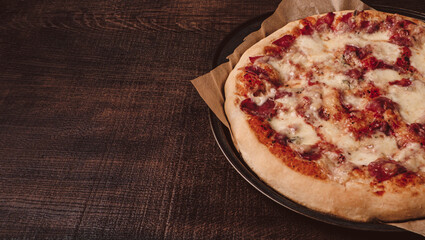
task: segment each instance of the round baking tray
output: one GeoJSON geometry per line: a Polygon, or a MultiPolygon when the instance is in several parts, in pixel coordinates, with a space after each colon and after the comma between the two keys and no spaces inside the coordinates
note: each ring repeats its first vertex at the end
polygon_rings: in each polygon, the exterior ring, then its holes
{"type": "MultiPolygon", "coordinates": [[[[255,188],[263,194],[279,204],[293,211],[313,219],[334,225],[358,230],[373,231],[388,231],[392,232],[403,231],[402,229],[389,225],[382,224],[378,222],[369,222],[367,223],[350,221],[333,216],[318,212],[303,206],[287,198],[263,182],[245,163],[233,144],[230,133],[226,126],[222,124],[212,111],[209,112],[210,120],[210,124],[215,138],[220,148],[227,159],[230,163],[241,176],[255,188]]],[[[244,37],[250,33],[259,29],[263,21],[273,13],[268,13],[250,20],[239,26],[224,39],[220,44],[213,59],[213,68],[227,61],[226,57],[232,53],[235,48],[243,42],[244,37]]],[[[392,13],[396,13],[425,21],[425,14],[410,10],[379,5],[370,5],[377,10],[392,13]]]]}

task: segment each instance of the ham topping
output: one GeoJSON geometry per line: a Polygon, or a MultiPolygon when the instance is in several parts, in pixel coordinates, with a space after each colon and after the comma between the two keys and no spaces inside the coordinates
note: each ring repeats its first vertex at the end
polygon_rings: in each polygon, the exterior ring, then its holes
{"type": "Polygon", "coordinates": [[[260,106],[259,106],[249,98],[241,102],[240,106],[242,110],[248,113],[249,114],[262,118],[266,119],[271,117],[275,115],[276,114],[276,110],[274,109],[275,105],[275,102],[269,99],[260,106]]]}
{"type": "Polygon", "coordinates": [[[371,162],[368,166],[368,170],[370,175],[374,177],[379,182],[381,182],[390,179],[390,178],[402,173],[407,172],[406,168],[402,166],[397,162],[393,160],[383,159],[379,159],[373,162],[371,162]]]}

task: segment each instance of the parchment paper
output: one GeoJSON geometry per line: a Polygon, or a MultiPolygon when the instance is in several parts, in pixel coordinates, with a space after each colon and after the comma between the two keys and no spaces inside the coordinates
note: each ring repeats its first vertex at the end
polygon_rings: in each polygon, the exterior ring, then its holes
{"type": "MultiPolygon", "coordinates": [[[[220,65],[208,73],[197,78],[191,81],[200,95],[210,108],[225,126],[230,127],[224,111],[224,84],[229,74],[237,63],[242,55],[246,50],[257,42],[290,22],[313,15],[344,10],[366,10],[371,8],[359,0],[317,0],[313,1],[309,0],[283,0],[272,15],[261,23],[261,28],[245,37],[244,42],[237,47],[232,54],[227,57],[229,61],[220,65]]],[[[425,220],[419,220],[396,223],[387,223],[387,224],[399,227],[425,236],[425,220]]]]}

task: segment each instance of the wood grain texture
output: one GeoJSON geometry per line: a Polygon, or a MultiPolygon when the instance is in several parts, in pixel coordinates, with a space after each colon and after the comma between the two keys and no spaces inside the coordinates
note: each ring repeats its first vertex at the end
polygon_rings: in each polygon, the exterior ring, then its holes
{"type": "MultiPolygon", "coordinates": [[[[275,9],[280,1],[220,1],[216,0],[198,1],[188,0],[166,1],[112,1],[108,0],[78,1],[47,1],[1,1],[0,24],[0,239],[225,239],[229,238],[308,239],[374,239],[378,237],[416,239],[417,235],[409,233],[371,233],[340,228],[312,220],[283,208],[262,195],[245,182],[227,162],[215,142],[209,127],[207,108],[188,80],[209,71],[214,53],[221,40],[233,29],[247,20],[275,9]]],[[[425,11],[425,5],[419,1],[381,1],[376,2],[425,11]]]]}

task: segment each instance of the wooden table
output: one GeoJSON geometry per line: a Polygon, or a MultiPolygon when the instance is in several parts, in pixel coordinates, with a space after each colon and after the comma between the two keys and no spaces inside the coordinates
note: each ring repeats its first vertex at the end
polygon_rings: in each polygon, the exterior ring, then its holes
{"type": "MultiPolygon", "coordinates": [[[[284,208],[264,196],[248,184],[228,163],[215,142],[208,121],[208,109],[189,81],[211,69],[213,55],[221,40],[235,28],[249,19],[274,10],[280,1],[220,1],[216,0],[200,1],[185,0],[169,1],[109,1],[105,0],[81,1],[14,1],[1,1],[0,17],[0,239],[30,239],[34,238],[67,239],[121,239],[140,238],[158,239],[263,238],[296,239],[414,239],[419,236],[408,232],[394,233],[363,232],[333,226],[307,218],[284,208]]],[[[371,0],[366,3],[377,3],[412,9],[425,13],[425,3],[420,0],[371,0]]]]}

